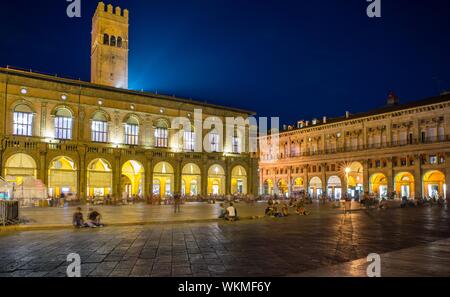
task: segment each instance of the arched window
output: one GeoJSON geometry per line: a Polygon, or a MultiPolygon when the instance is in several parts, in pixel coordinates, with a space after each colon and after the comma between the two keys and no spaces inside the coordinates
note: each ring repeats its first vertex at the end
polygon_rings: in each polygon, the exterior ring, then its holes
{"type": "Polygon", "coordinates": [[[68,109],[64,108],[61,108],[56,111],[55,116],[55,138],[60,139],[72,139],[72,122],[73,124],[72,114],[68,109]]]}
{"type": "Polygon", "coordinates": [[[115,36],[111,36],[110,41],[110,46],[111,46],[115,47],[116,45],[116,37],[115,36]]]}
{"type": "Polygon", "coordinates": [[[166,121],[164,120],[159,120],[156,125],[155,130],[155,146],[158,147],[167,148],[168,146],[168,125],[166,121]]]}
{"type": "Polygon", "coordinates": [[[92,137],[92,141],[97,142],[107,142],[108,140],[108,125],[107,118],[103,112],[97,112],[92,119],[91,131],[92,137]]]}
{"type": "Polygon", "coordinates": [[[241,152],[241,144],[239,136],[238,130],[236,127],[234,130],[232,142],[232,152],[236,154],[240,154],[241,152]]]}
{"type": "Polygon", "coordinates": [[[219,134],[216,132],[214,131],[210,133],[209,132],[210,150],[212,152],[219,152],[219,144],[220,146],[219,139],[219,134]]]}
{"type": "Polygon", "coordinates": [[[122,39],[123,38],[119,37],[117,39],[117,47],[120,48],[122,47],[122,39]]]}
{"type": "Polygon", "coordinates": [[[138,145],[139,131],[139,124],[138,119],[134,116],[130,116],[125,124],[125,143],[129,145],[138,145]]]}
{"type": "Polygon", "coordinates": [[[22,104],[15,107],[13,115],[13,135],[28,136],[32,136],[33,119],[33,115],[32,110],[26,105],[22,104]]]}
{"type": "Polygon", "coordinates": [[[190,131],[184,131],[184,149],[187,151],[194,151],[195,149],[195,136],[194,127],[191,126],[190,131]]]}
{"type": "Polygon", "coordinates": [[[103,36],[103,44],[105,45],[109,45],[109,35],[105,33],[103,36]]]}

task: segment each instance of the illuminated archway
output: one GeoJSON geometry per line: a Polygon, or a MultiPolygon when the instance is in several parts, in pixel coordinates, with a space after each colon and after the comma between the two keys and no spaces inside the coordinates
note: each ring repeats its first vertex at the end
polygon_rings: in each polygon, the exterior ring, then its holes
{"type": "Polygon", "coordinates": [[[105,197],[112,194],[112,168],[109,162],[104,159],[99,158],[94,160],[88,165],[87,172],[87,195],[91,197],[105,197]]]}
{"type": "Polygon", "coordinates": [[[161,196],[169,196],[173,195],[174,185],[174,170],[171,164],[167,162],[160,162],[155,165],[153,173],[153,194],[161,196]]]}
{"type": "Polygon", "coordinates": [[[312,177],[309,184],[309,193],[311,197],[316,198],[320,195],[322,194],[322,182],[320,178],[318,177],[312,177]]]}
{"type": "Polygon", "coordinates": [[[48,179],[48,183],[49,195],[52,197],[60,197],[63,193],[64,195],[77,194],[77,169],[75,163],[72,159],[68,157],[63,156],[54,159],[50,164],[49,168],[48,179]]]}
{"type": "Polygon", "coordinates": [[[288,189],[288,184],[285,179],[280,179],[278,182],[278,186],[279,194],[284,195],[284,196],[288,195],[289,187],[288,189]]]}
{"type": "Polygon", "coordinates": [[[299,192],[304,191],[304,182],[303,178],[299,177],[298,177],[294,179],[293,184],[293,192],[299,192]]]}
{"type": "Polygon", "coordinates": [[[267,195],[273,195],[273,181],[271,179],[267,179],[266,181],[265,179],[263,186],[264,190],[264,194],[267,195]]]}
{"type": "Polygon", "coordinates": [[[222,166],[216,164],[211,166],[208,170],[208,181],[207,194],[210,195],[224,195],[225,193],[225,172],[222,166]]]}
{"type": "Polygon", "coordinates": [[[345,178],[347,182],[347,192],[351,197],[356,198],[360,196],[364,192],[363,183],[363,165],[359,162],[350,162],[352,163],[344,164],[341,167],[342,174],[345,178]]]}
{"type": "Polygon", "coordinates": [[[238,165],[233,168],[231,176],[231,193],[234,194],[247,194],[247,174],[245,168],[242,166],[238,165]]]}
{"type": "Polygon", "coordinates": [[[136,195],[142,197],[144,180],[144,168],[140,162],[133,160],[129,160],[122,165],[121,172],[121,181],[122,197],[127,196],[125,197],[130,197],[136,195]]]}
{"type": "Polygon", "coordinates": [[[342,195],[342,188],[341,179],[337,176],[331,176],[328,178],[327,187],[327,192],[328,196],[334,199],[339,200],[341,199],[342,195]]]}
{"type": "Polygon", "coordinates": [[[446,195],[444,187],[446,186],[445,183],[445,175],[440,171],[436,170],[432,170],[427,172],[426,172],[423,177],[423,192],[425,197],[430,197],[437,198],[441,196],[442,197],[446,198],[446,195]]]}
{"type": "Polygon", "coordinates": [[[197,165],[193,163],[189,163],[184,166],[182,170],[182,195],[187,196],[195,196],[201,194],[201,171],[198,165],[197,165]]]}
{"type": "Polygon", "coordinates": [[[369,191],[371,194],[375,194],[377,197],[382,198],[386,198],[388,193],[388,184],[386,176],[382,173],[375,173],[370,177],[369,184],[369,191]]]}
{"type": "Polygon", "coordinates": [[[26,154],[21,153],[17,153],[8,158],[5,164],[5,177],[6,181],[20,185],[26,177],[30,177],[37,178],[37,168],[35,160],[30,156],[26,154]]]}
{"type": "Polygon", "coordinates": [[[414,198],[414,178],[412,174],[408,172],[401,172],[396,175],[395,180],[395,190],[399,198],[407,197],[408,198],[414,198]]]}

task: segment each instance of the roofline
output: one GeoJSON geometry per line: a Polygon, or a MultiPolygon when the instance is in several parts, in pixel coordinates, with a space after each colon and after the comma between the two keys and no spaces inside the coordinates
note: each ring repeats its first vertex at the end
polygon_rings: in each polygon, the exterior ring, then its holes
{"type": "MultiPolygon", "coordinates": [[[[331,125],[344,122],[367,117],[374,116],[391,113],[393,112],[415,108],[430,105],[437,104],[450,101],[450,93],[446,93],[438,96],[429,97],[411,102],[397,105],[390,106],[386,106],[366,112],[362,112],[354,114],[350,114],[348,118],[344,117],[332,118],[328,118],[326,123],[321,122],[321,123],[314,125],[305,126],[301,128],[296,127],[290,130],[284,130],[274,134],[282,135],[293,132],[298,131],[331,125]]],[[[267,137],[271,135],[269,134],[267,137]]]]}
{"type": "Polygon", "coordinates": [[[62,77],[54,76],[47,74],[11,68],[8,65],[7,68],[0,67],[0,73],[11,74],[15,74],[14,75],[44,80],[61,83],[68,84],[76,86],[81,86],[107,91],[140,96],[166,100],[183,103],[194,104],[213,108],[222,109],[254,116],[256,112],[243,109],[224,106],[183,98],[165,95],[156,94],[149,92],[143,92],[132,90],[116,88],[113,87],[96,84],[89,82],[62,77]]]}

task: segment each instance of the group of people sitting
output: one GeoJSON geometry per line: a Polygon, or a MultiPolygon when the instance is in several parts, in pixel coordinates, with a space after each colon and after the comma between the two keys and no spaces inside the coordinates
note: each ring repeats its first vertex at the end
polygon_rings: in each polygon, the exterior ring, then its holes
{"type": "MultiPolygon", "coordinates": [[[[402,197],[401,208],[405,208],[410,207],[410,208],[417,207],[424,207],[436,205],[440,207],[444,207],[446,203],[446,202],[443,196],[438,196],[440,197],[423,197],[415,200],[411,199],[409,199],[406,197],[402,197]]],[[[447,204],[449,204],[450,202],[448,198],[447,204]]]]}
{"type": "Polygon", "coordinates": [[[102,217],[100,213],[90,207],[87,219],[88,218],[89,219],[85,220],[84,219],[81,207],[78,207],[76,211],[73,215],[73,226],[76,228],[83,228],[87,227],[92,228],[102,227],[104,226],[101,221],[102,217]]]}
{"type": "Polygon", "coordinates": [[[234,221],[238,219],[237,213],[237,209],[234,206],[233,202],[230,202],[228,207],[225,207],[225,204],[223,203],[220,204],[220,211],[219,218],[224,219],[228,221],[234,221]]]}
{"type": "Polygon", "coordinates": [[[309,215],[310,213],[305,206],[305,200],[302,198],[298,199],[294,198],[289,200],[289,206],[283,201],[276,199],[275,200],[271,199],[268,200],[268,204],[265,210],[265,215],[273,217],[285,217],[289,215],[289,207],[291,207],[295,209],[295,213],[299,215],[309,215]]]}

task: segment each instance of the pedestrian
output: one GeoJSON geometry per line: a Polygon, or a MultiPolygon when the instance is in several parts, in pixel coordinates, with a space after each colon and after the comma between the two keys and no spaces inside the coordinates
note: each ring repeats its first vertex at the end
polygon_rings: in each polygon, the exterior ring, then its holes
{"type": "Polygon", "coordinates": [[[177,193],[175,193],[174,198],[174,213],[180,213],[181,201],[181,195],[177,193]]]}

